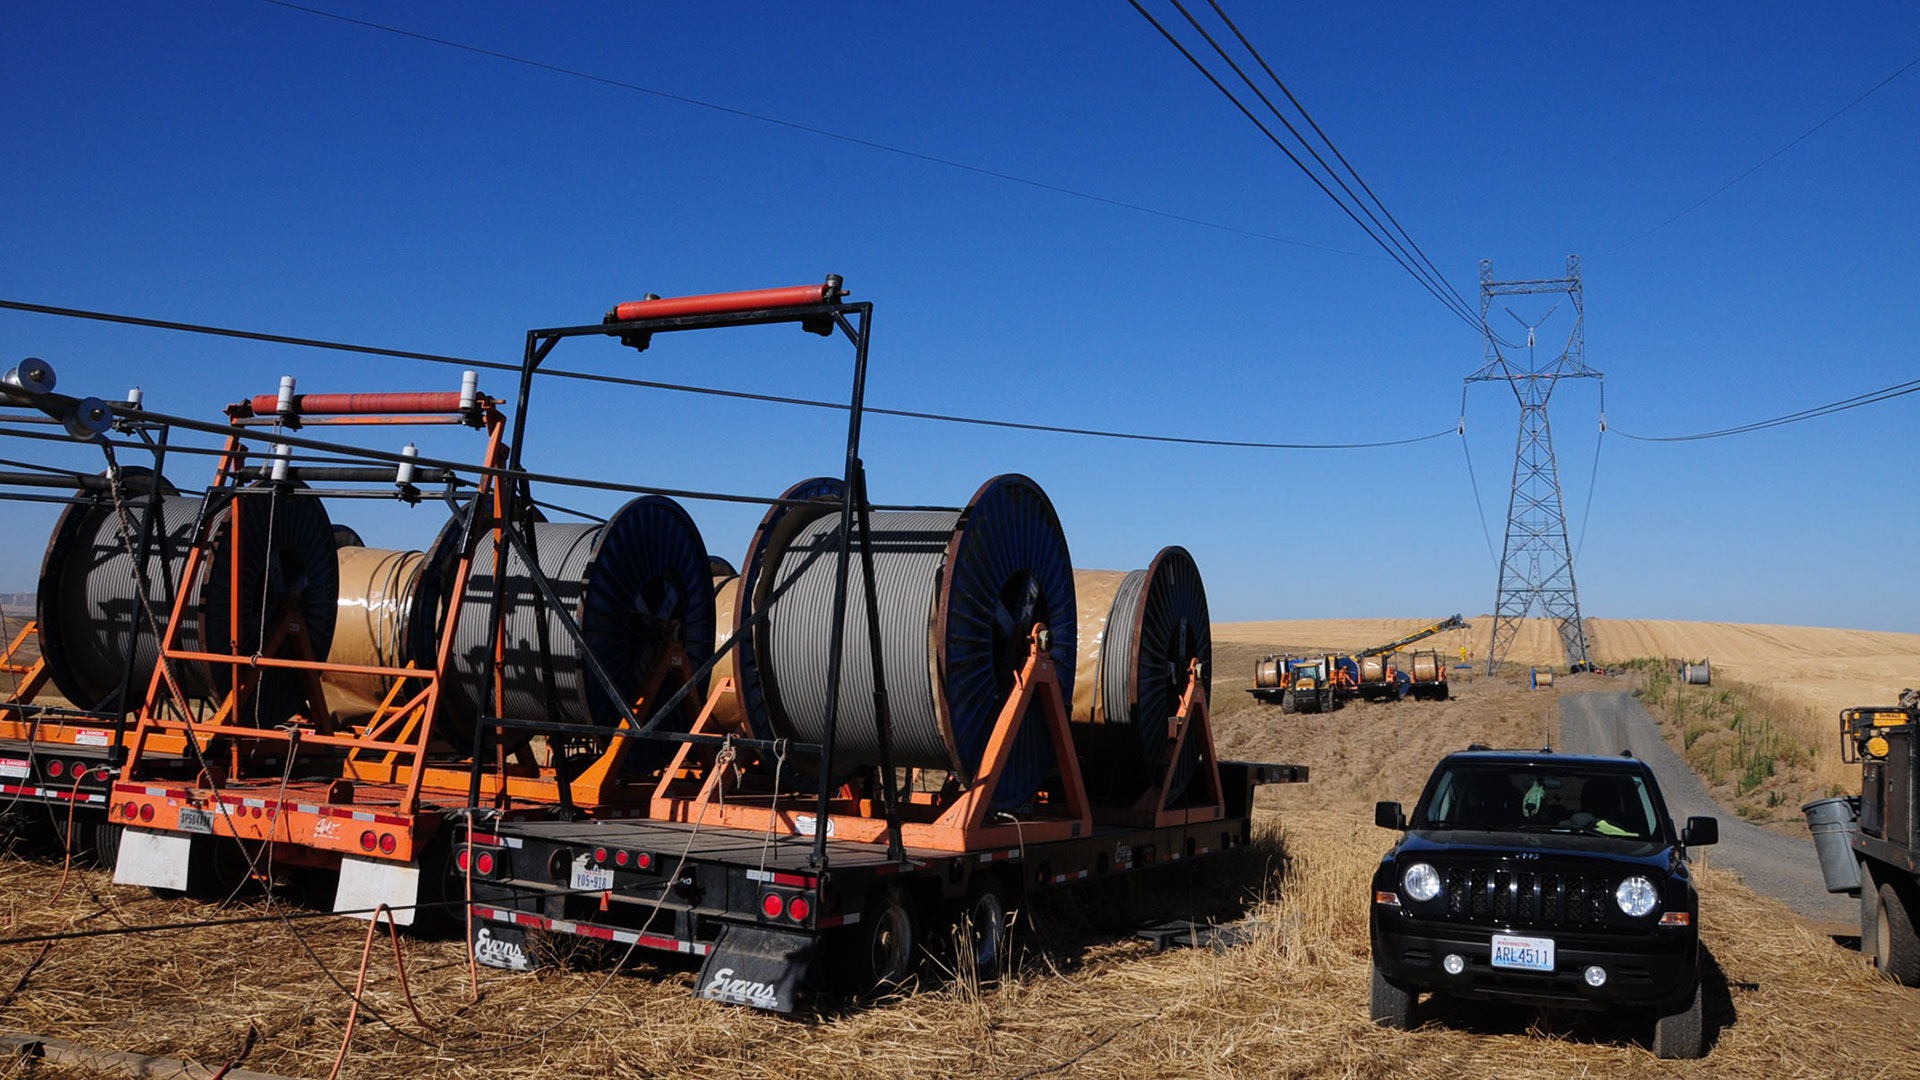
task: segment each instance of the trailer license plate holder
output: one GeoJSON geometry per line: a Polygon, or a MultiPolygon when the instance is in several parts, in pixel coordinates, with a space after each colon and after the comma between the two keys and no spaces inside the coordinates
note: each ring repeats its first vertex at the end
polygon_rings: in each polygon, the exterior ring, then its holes
{"type": "Polygon", "coordinates": [[[1555,944],[1553,939],[1495,934],[1492,938],[1490,963],[1492,967],[1547,973],[1551,973],[1555,966],[1555,944]]]}
{"type": "Polygon", "coordinates": [[[572,864],[569,888],[575,891],[608,891],[614,887],[614,872],[610,869],[588,867],[583,857],[572,864]]]}

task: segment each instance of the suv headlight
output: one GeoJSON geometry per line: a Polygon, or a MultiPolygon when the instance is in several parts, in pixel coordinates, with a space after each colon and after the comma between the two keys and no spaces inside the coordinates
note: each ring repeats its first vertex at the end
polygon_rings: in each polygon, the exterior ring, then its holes
{"type": "Polygon", "coordinates": [[[1640,917],[1649,914],[1653,909],[1657,901],[1657,892],[1652,882],[1644,876],[1635,876],[1625,879],[1617,888],[1615,894],[1617,905],[1627,916],[1640,917]]]}
{"type": "Polygon", "coordinates": [[[1417,901],[1428,901],[1438,895],[1441,889],[1441,879],[1437,872],[1431,865],[1424,863],[1416,863],[1407,867],[1403,874],[1402,882],[1404,890],[1408,896],[1417,901]]]}

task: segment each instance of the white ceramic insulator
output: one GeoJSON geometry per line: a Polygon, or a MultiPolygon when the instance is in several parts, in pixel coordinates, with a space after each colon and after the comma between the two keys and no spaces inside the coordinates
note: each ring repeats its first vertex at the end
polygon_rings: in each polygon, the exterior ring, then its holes
{"type": "Polygon", "coordinates": [[[296,381],[292,375],[281,376],[276,411],[283,415],[291,413],[293,409],[296,381]]]}
{"type": "MultiPolygon", "coordinates": [[[[291,447],[286,444],[275,443],[273,451],[272,479],[276,482],[284,482],[287,478],[290,461],[291,447]]],[[[283,395],[287,392],[283,387],[283,395]]]]}
{"type": "Polygon", "coordinates": [[[462,412],[470,411],[474,408],[477,400],[477,372],[473,370],[465,370],[462,375],[460,395],[460,408],[462,412]]]}
{"type": "Polygon", "coordinates": [[[411,486],[414,475],[415,467],[412,459],[419,455],[416,444],[409,443],[404,446],[401,452],[402,456],[407,459],[398,465],[396,480],[396,485],[403,488],[411,486]]]}
{"type": "Polygon", "coordinates": [[[127,399],[127,403],[132,407],[137,409],[143,407],[143,393],[140,387],[136,386],[128,390],[127,399]]]}

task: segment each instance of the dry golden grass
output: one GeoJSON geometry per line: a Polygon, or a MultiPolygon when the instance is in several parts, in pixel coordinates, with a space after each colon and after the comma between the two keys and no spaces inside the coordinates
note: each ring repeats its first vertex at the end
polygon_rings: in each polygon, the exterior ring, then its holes
{"type": "MultiPolygon", "coordinates": [[[[1087,931],[1079,920],[995,987],[932,979],[917,995],[791,1019],[693,1001],[690,967],[644,963],[611,978],[597,970],[518,974],[481,970],[482,1001],[469,1007],[465,954],[458,942],[406,942],[409,969],[429,1030],[411,1020],[394,979],[390,949],[377,951],[368,1003],[426,1046],[364,1021],[342,1075],[353,1078],[643,1076],[778,1078],[782,1080],[930,1077],[1454,1078],[1911,1076],[1920,1047],[1920,996],[1875,977],[1849,952],[1722,874],[1705,872],[1704,937],[1724,974],[1709,1005],[1722,1031],[1705,1062],[1658,1062],[1637,1041],[1631,1023],[1459,1006],[1414,1033],[1385,1032],[1368,1022],[1367,876],[1392,837],[1369,824],[1374,798],[1412,799],[1437,754],[1475,739],[1526,746],[1546,731],[1555,696],[1482,681],[1461,686],[1459,701],[1358,707],[1323,717],[1289,717],[1248,702],[1229,648],[1215,697],[1223,754],[1312,763],[1315,783],[1267,793],[1257,828],[1287,856],[1284,878],[1248,873],[1234,887],[1269,892],[1252,906],[1259,928],[1251,942],[1220,953],[1195,948],[1154,955],[1145,944],[1087,931]]],[[[338,1047],[348,1007],[284,924],[59,943],[0,1012],[0,1028],[212,1063],[230,1061],[250,1025],[259,1032],[244,1067],[291,1076],[324,1076],[338,1047]]],[[[59,900],[47,864],[0,860],[0,934],[185,920],[217,914],[210,904],[162,901],[110,884],[104,871],[79,871],[59,900]]],[[[365,934],[362,925],[321,921],[300,924],[315,953],[350,985],[365,934]]],[[[0,946],[0,997],[27,968],[37,946],[0,946]]],[[[0,1076],[53,1077],[77,1074],[20,1061],[0,1063],[0,1076]]],[[[1082,892],[1052,908],[1100,915],[1107,894],[1082,892]]]]}

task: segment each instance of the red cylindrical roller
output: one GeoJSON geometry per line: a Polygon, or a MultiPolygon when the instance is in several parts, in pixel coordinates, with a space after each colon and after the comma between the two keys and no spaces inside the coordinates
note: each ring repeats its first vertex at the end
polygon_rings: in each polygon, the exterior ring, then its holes
{"type": "MultiPolygon", "coordinates": [[[[439,392],[366,393],[362,394],[300,394],[293,397],[293,412],[304,415],[352,415],[450,413],[460,413],[460,393],[456,391],[439,392]]],[[[250,405],[256,415],[269,416],[278,412],[278,394],[254,395],[250,405]]]]}
{"type": "Polygon", "coordinates": [[[612,311],[612,321],[621,322],[643,319],[762,310],[772,308],[806,306],[829,302],[835,298],[836,288],[832,282],[800,286],[648,300],[618,304],[612,311]]]}

